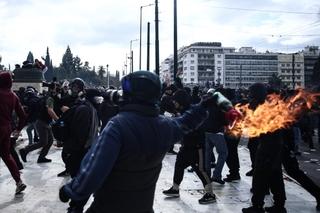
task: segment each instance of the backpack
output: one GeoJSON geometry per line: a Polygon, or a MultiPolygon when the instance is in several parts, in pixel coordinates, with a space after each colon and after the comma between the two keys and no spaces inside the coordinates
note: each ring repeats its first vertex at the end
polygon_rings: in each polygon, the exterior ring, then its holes
{"type": "Polygon", "coordinates": [[[54,138],[59,141],[64,142],[68,141],[71,137],[70,130],[71,122],[76,110],[78,105],[72,107],[71,108],[64,112],[58,120],[51,125],[54,138]]]}
{"type": "Polygon", "coordinates": [[[45,105],[45,97],[41,97],[36,95],[37,94],[28,94],[30,95],[26,95],[23,100],[26,107],[26,111],[27,115],[28,115],[27,120],[28,123],[32,123],[36,121],[39,117],[41,112],[43,109],[45,105]]]}

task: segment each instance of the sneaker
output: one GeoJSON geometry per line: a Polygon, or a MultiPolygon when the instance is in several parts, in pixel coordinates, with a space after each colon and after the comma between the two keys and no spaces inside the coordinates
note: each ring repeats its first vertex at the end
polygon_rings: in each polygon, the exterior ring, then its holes
{"type": "Polygon", "coordinates": [[[17,183],[15,195],[16,193],[16,195],[19,194],[26,189],[27,186],[21,181],[17,183]]]}
{"type": "Polygon", "coordinates": [[[37,163],[48,163],[53,161],[51,159],[43,158],[38,158],[37,163]]]}
{"type": "Polygon", "coordinates": [[[253,176],[253,169],[252,169],[246,173],[246,176],[253,176]]]}
{"type": "Polygon", "coordinates": [[[173,189],[173,187],[170,188],[170,189],[163,191],[163,195],[164,194],[169,197],[179,197],[180,195],[179,194],[179,190],[173,189]]]}
{"type": "Polygon", "coordinates": [[[20,155],[22,160],[25,162],[27,162],[26,155],[27,157],[27,154],[25,150],[26,149],[20,149],[19,152],[20,155]]]}
{"type": "Polygon", "coordinates": [[[56,175],[59,177],[65,177],[70,176],[70,173],[66,170],[63,171],[56,175]]]}
{"type": "Polygon", "coordinates": [[[270,207],[266,207],[263,209],[267,212],[272,213],[287,213],[287,211],[285,207],[281,206],[282,207],[276,206],[272,206],[270,207]]]}
{"type": "Polygon", "coordinates": [[[245,213],[263,213],[265,212],[263,208],[262,207],[250,206],[252,207],[244,208],[243,207],[242,212],[245,213]]]}
{"type": "Polygon", "coordinates": [[[209,193],[205,193],[202,198],[198,200],[200,204],[207,204],[211,203],[216,202],[216,198],[214,194],[209,193]]]}
{"type": "Polygon", "coordinates": [[[241,179],[240,175],[239,174],[237,175],[227,175],[227,177],[223,179],[225,182],[230,182],[237,181],[241,179]]]}
{"type": "Polygon", "coordinates": [[[186,170],[190,173],[193,173],[194,171],[194,169],[192,168],[190,168],[186,170]]]}
{"type": "Polygon", "coordinates": [[[211,181],[214,182],[218,183],[222,185],[226,184],[224,183],[226,182],[221,179],[216,178],[212,178],[211,181]]]}

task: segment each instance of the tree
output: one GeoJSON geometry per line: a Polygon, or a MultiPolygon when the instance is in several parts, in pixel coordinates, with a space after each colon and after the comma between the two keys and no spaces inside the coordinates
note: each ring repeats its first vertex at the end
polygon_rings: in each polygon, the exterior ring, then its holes
{"type": "Polygon", "coordinates": [[[80,73],[82,69],[82,65],[83,63],[81,61],[81,60],[77,55],[73,60],[75,68],[75,71],[78,75],[79,71],[80,73]]]}
{"type": "Polygon", "coordinates": [[[271,74],[273,75],[269,78],[268,83],[269,84],[271,88],[278,89],[280,89],[283,85],[283,83],[281,79],[278,75],[274,73],[275,74],[271,74]]]}
{"type": "Polygon", "coordinates": [[[103,66],[99,66],[98,73],[99,78],[102,79],[103,79],[105,74],[106,74],[106,72],[103,66]]]}
{"type": "Polygon", "coordinates": [[[63,68],[64,69],[66,73],[65,74],[67,78],[70,78],[75,72],[75,67],[73,55],[69,46],[68,44],[66,51],[63,56],[62,61],[61,68],[63,68]]]}
{"type": "Polygon", "coordinates": [[[34,57],[32,52],[30,50],[29,52],[26,60],[32,63],[34,63],[34,57]]]}
{"type": "Polygon", "coordinates": [[[51,81],[54,76],[53,72],[53,68],[52,61],[50,57],[49,51],[49,47],[47,47],[46,56],[44,59],[45,60],[45,64],[47,68],[48,69],[44,75],[46,80],[47,81],[51,81]]]}

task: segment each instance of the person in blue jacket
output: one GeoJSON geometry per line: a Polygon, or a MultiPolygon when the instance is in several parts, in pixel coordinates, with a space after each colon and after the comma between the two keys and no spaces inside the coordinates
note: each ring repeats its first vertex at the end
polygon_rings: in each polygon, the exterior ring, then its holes
{"type": "Polygon", "coordinates": [[[81,167],[76,177],[60,189],[59,195],[61,202],[68,202],[69,199],[76,200],[80,200],[94,194],[94,200],[87,212],[88,213],[117,213],[128,212],[132,213],[139,212],[149,213],[153,212],[153,207],[155,188],[162,166],[162,161],[166,153],[174,143],[181,140],[183,136],[200,126],[207,117],[207,112],[206,108],[215,100],[209,97],[203,99],[200,104],[193,106],[180,117],[170,118],[159,115],[158,103],[161,95],[161,84],[158,76],[151,72],[145,71],[138,71],[127,75],[121,81],[123,92],[123,101],[120,107],[120,112],[108,122],[101,135],[93,145],[85,156],[81,164],[81,167]]]}

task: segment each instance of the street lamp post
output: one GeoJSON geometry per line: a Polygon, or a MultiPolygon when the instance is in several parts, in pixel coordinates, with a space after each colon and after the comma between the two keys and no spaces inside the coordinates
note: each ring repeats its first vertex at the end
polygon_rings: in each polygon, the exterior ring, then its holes
{"type": "Polygon", "coordinates": [[[139,40],[137,39],[133,39],[135,40],[130,40],[130,58],[129,56],[130,60],[130,73],[134,72],[133,71],[133,53],[132,46],[132,42],[139,40]]]}
{"type": "Polygon", "coordinates": [[[139,70],[141,70],[141,61],[142,45],[142,10],[144,7],[148,7],[153,5],[155,4],[150,4],[142,6],[140,8],[140,38],[139,53],[139,70]]]}
{"type": "Polygon", "coordinates": [[[110,82],[110,76],[109,78],[110,74],[108,69],[109,65],[107,63],[106,67],[107,75],[107,87],[109,90],[110,82]]]}

